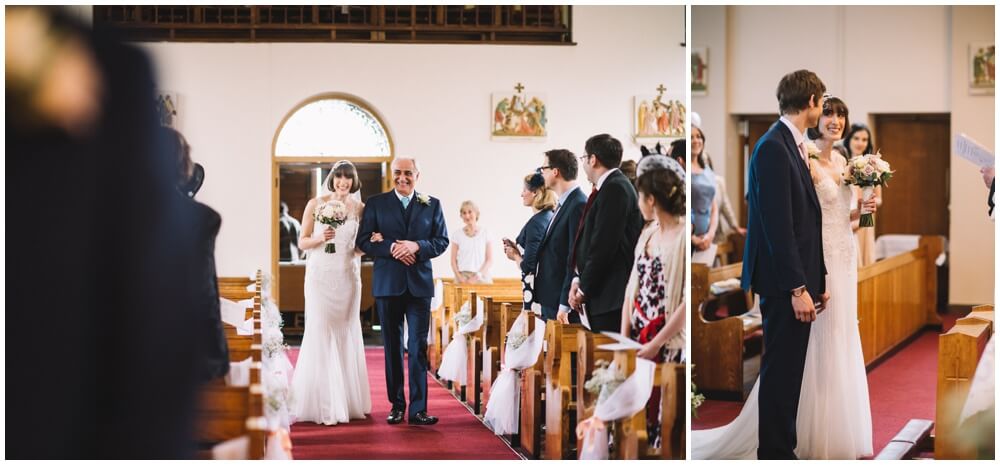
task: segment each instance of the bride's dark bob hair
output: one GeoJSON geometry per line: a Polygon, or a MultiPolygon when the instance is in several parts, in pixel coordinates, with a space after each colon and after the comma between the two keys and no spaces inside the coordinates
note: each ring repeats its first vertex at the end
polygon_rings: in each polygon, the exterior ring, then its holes
{"type": "MultiPolygon", "coordinates": [[[[849,112],[847,106],[840,98],[831,96],[824,101],[822,112],[822,116],[829,116],[834,115],[843,116],[845,120],[842,131],[841,136],[851,127],[849,119],[849,112]]],[[[819,139],[821,136],[817,122],[817,127],[807,129],[807,137],[813,140],[819,139]]]]}
{"type": "Polygon", "coordinates": [[[352,181],[352,185],[350,191],[353,194],[361,189],[361,182],[358,175],[356,167],[349,161],[343,160],[334,164],[332,172],[328,179],[326,187],[332,192],[335,191],[334,182],[335,178],[350,178],[352,181]]]}

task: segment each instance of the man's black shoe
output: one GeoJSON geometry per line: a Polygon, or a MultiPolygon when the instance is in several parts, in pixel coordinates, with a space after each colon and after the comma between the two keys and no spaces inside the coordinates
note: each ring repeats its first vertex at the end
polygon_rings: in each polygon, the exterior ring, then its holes
{"type": "Polygon", "coordinates": [[[433,416],[428,415],[426,412],[419,412],[409,419],[409,424],[414,425],[433,425],[438,422],[438,418],[433,416]]]}
{"type": "Polygon", "coordinates": [[[388,424],[400,424],[403,420],[404,414],[404,410],[400,410],[393,408],[387,418],[388,424]]]}

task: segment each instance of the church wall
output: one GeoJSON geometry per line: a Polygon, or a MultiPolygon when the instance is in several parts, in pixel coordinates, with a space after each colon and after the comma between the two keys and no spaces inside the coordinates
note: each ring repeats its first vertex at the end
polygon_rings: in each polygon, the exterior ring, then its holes
{"type": "MultiPolygon", "coordinates": [[[[523,176],[542,164],[544,150],[565,147],[581,155],[586,138],[606,131],[623,142],[626,158],[639,158],[639,149],[630,136],[633,95],[654,93],[660,83],[683,94],[685,81],[684,12],[681,6],[614,7],[575,6],[573,20],[575,46],[420,45],[400,44],[255,44],[162,43],[144,44],[156,61],[161,89],[180,94],[180,129],[191,142],[194,159],[205,166],[207,174],[199,199],[222,213],[223,223],[217,244],[217,265],[221,275],[242,275],[260,267],[268,268],[271,254],[271,145],[280,121],[297,103],[323,92],[344,92],[365,99],[383,115],[393,139],[396,155],[418,157],[423,171],[417,190],[441,198],[450,231],[462,227],[458,212],[462,200],[476,200],[482,211],[481,223],[494,237],[494,276],[520,276],[517,268],[501,254],[500,237],[514,238],[531,213],[519,200],[523,176]],[[490,92],[511,90],[520,81],[528,92],[546,93],[550,135],[543,141],[491,141],[490,136],[490,92]]],[[[451,276],[448,254],[433,261],[436,276],[451,276]]]]}

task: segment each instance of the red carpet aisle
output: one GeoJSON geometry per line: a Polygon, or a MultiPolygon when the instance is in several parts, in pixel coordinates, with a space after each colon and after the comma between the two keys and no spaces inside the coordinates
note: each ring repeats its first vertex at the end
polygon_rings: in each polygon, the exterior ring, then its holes
{"type": "MultiPolygon", "coordinates": [[[[868,373],[869,393],[872,411],[874,440],[874,453],[877,454],[911,418],[934,419],[935,409],[938,331],[925,331],[918,338],[868,373]]],[[[692,421],[693,429],[705,429],[724,425],[736,417],[743,403],[726,401],[707,401],[698,409],[698,418],[692,421]]]]}
{"type": "MultiPolygon", "coordinates": [[[[384,421],[390,409],[385,390],[383,348],[368,348],[366,352],[369,379],[372,391],[373,411],[369,418],[329,427],[312,423],[300,423],[292,426],[291,435],[294,459],[418,459],[422,460],[441,459],[518,459],[517,455],[485,426],[456,399],[433,379],[428,379],[429,399],[428,413],[440,417],[440,423],[431,427],[411,426],[405,424],[389,425],[384,421]]],[[[293,363],[297,362],[298,348],[288,351],[293,363]]]]}

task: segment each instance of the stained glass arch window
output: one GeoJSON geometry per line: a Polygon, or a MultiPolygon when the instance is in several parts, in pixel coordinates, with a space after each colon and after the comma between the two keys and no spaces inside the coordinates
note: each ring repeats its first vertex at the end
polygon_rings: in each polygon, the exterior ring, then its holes
{"type": "Polygon", "coordinates": [[[378,116],[363,103],[357,100],[338,96],[331,96],[318,98],[308,102],[294,110],[286,119],[280,129],[275,144],[275,157],[333,157],[348,158],[371,157],[391,157],[392,145],[387,130],[378,116]]]}

